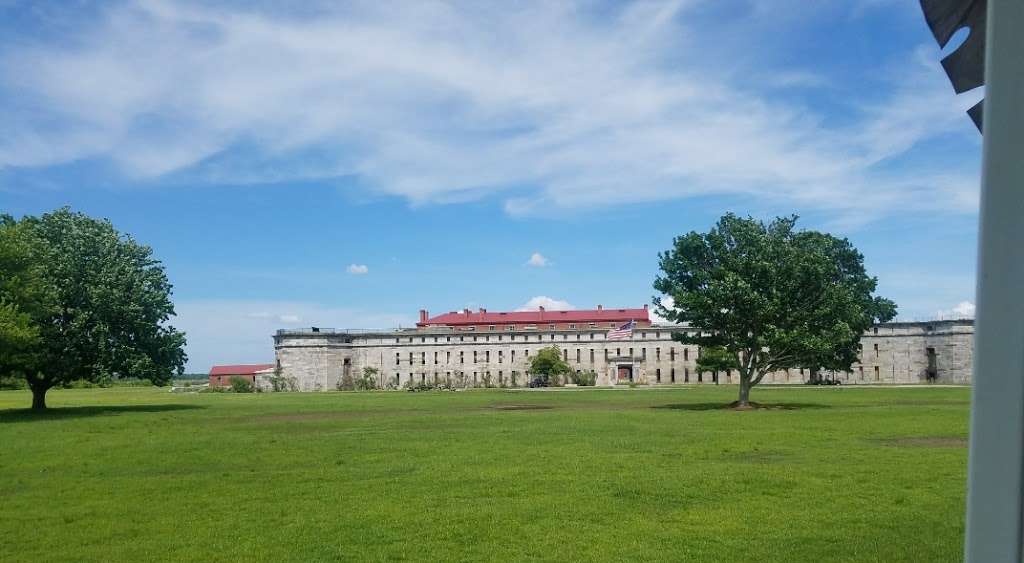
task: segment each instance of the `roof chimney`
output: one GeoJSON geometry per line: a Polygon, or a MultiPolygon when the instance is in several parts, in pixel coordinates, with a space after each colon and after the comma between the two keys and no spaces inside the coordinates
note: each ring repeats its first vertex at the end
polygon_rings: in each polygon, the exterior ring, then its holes
{"type": "Polygon", "coordinates": [[[485,308],[479,308],[480,315],[481,314],[485,314],[487,312],[485,308]]]}
{"type": "Polygon", "coordinates": [[[643,308],[645,311],[648,310],[648,304],[644,304],[643,308]]]}
{"type": "Polygon", "coordinates": [[[543,320],[543,314],[545,311],[545,310],[544,306],[538,306],[539,315],[539,319],[543,320]]]}
{"type": "Polygon", "coordinates": [[[465,315],[469,315],[470,313],[470,309],[466,308],[464,308],[463,312],[465,315]]]}
{"type": "Polygon", "coordinates": [[[421,323],[425,323],[427,321],[428,317],[428,311],[422,308],[419,312],[420,321],[421,323]]]}
{"type": "Polygon", "coordinates": [[[599,311],[603,310],[603,306],[600,304],[597,305],[597,310],[599,311]]]}

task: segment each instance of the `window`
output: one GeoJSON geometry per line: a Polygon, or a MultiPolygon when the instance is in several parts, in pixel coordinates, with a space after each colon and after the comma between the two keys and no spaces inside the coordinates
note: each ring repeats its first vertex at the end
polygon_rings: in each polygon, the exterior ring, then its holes
{"type": "Polygon", "coordinates": [[[489,342],[490,340],[490,336],[488,335],[489,336],[485,336],[485,341],[489,342]]]}
{"type": "Polygon", "coordinates": [[[688,368],[684,368],[684,382],[688,383],[689,381],[689,372],[688,368]]]}
{"type": "Polygon", "coordinates": [[[673,362],[675,361],[675,351],[674,347],[672,348],[670,348],[670,361],[673,362]]]}
{"type": "Polygon", "coordinates": [[[476,327],[474,326],[469,326],[465,328],[465,330],[470,331],[475,331],[476,329],[476,327]]]}
{"type": "Polygon", "coordinates": [[[488,350],[489,351],[485,351],[485,362],[490,362],[490,351],[488,350]]]}
{"type": "Polygon", "coordinates": [[[459,362],[460,364],[464,364],[464,352],[460,351],[459,354],[459,362]]]}
{"type": "Polygon", "coordinates": [[[411,337],[409,337],[408,340],[409,343],[412,343],[413,342],[413,338],[411,337]]]}
{"type": "Polygon", "coordinates": [[[409,352],[408,355],[408,361],[409,365],[412,365],[413,363],[413,352],[409,352]]]}
{"type": "Polygon", "coordinates": [[[515,325],[508,325],[507,328],[508,332],[509,330],[510,332],[515,330],[515,325]]]}
{"type": "Polygon", "coordinates": [[[590,333],[590,339],[593,340],[595,339],[595,333],[590,333]]]}
{"type": "Polygon", "coordinates": [[[576,338],[578,341],[581,340],[582,335],[579,333],[577,333],[576,336],[576,338]]]}
{"type": "Polygon", "coordinates": [[[571,323],[569,325],[570,330],[571,329],[575,329],[576,327],[576,325],[571,323]]]}
{"type": "Polygon", "coordinates": [[[609,351],[610,350],[606,349],[604,351],[604,358],[606,363],[609,357],[609,351]]]}
{"type": "Polygon", "coordinates": [[[563,334],[563,340],[568,340],[568,334],[563,334]]]}
{"type": "Polygon", "coordinates": [[[395,341],[396,344],[400,343],[400,339],[398,338],[396,338],[395,341]]]}
{"type": "Polygon", "coordinates": [[[879,346],[876,342],[876,344],[874,344],[874,349],[875,357],[878,358],[879,356],[879,346]]]}
{"type": "Polygon", "coordinates": [[[645,361],[646,359],[646,348],[642,348],[641,350],[642,356],[642,360],[645,361]]]}
{"type": "Polygon", "coordinates": [[[438,341],[438,337],[435,336],[433,340],[436,344],[438,341]]]}
{"type": "Polygon", "coordinates": [[[472,338],[472,341],[475,342],[477,341],[477,336],[474,335],[472,338]]]}
{"type": "Polygon", "coordinates": [[[475,349],[473,352],[473,362],[476,363],[477,361],[477,352],[475,349]]]}
{"type": "Polygon", "coordinates": [[[595,357],[594,353],[594,349],[591,348],[589,351],[590,353],[590,363],[594,363],[594,359],[595,357]]]}
{"type": "Polygon", "coordinates": [[[568,351],[567,349],[563,349],[563,361],[568,361],[568,351]]]}
{"type": "Polygon", "coordinates": [[[488,328],[489,331],[494,331],[496,327],[494,326],[496,325],[489,325],[488,328]]]}
{"type": "Polygon", "coordinates": [[[438,352],[435,351],[434,354],[434,363],[435,365],[439,363],[438,358],[438,352]]]}
{"type": "Polygon", "coordinates": [[[503,363],[503,351],[499,350],[498,353],[498,364],[503,363]]]}
{"type": "Polygon", "coordinates": [[[876,382],[879,381],[880,377],[880,371],[879,366],[874,366],[874,377],[876,382]]]}
{"type": "Polygon", "coordinates": [[[513,334],[514,335],[510,335],[510,339],[511,341],[515,341],[515,335],[513,334]]]}
{"type": "Polygon", "coordinates": [[[537,340],[540,341],[542,340],[542,335],[540,334],[537,335],[537,340]]]}
{"type": "Polygon", "coordinates": [[[659,367],[657,370],[656,368],[656,380],[657,382],[661,382],[661,371],[659,367]]]}
{"type": "Polygon", "coordinates": [[[630,348],[629,351],[629,355],[632,359],[633,355],[634,349],[632,348],[630,348]]]}
{"type": "Polygon", "coordinates": [[[656,360],[659,361],[661,360],[660,348],[656,348],[656,360]]]}
{"type": "Polygon", "coordinates": [[[425,356],[425,352],[421,352],[421,364],[424,365],[426,364],[425,356]]]}
{"type": "Polygon", "coordinates": [[[597,327],[597,323],[590,323],[588,324],[589,328],[595,328],[597,327]]]}
{"type": "Polygon", "coordinates": [[[878,333],[878,329],[879,328],[875,327],[873,329],[873,334],[877,335],[878,333]]]}
{"type": "Polygon", "coordinates": [[[510,354],[511,356],[511,362],[514,363],[515,361],[515,350],[511,350],[510,354]]]}
{"type": "Polygon", "coordinates": [[[400,353],[397,353],[396,351],[395,363],[396,365],[400,365],[400,353]]]}
{"type": "Polygon", "coordinates": [[[549,324],[549,328],[550,330],[554,330],[556,329],[556,325],[554,324],[549,324]]]}
{"type": "Polygon", "coordinates": [[[576,350],[576,361],[578,364],[581,360],[581,351],[578,347],[576,350]]]}
{"type": "Polygon", "coordinates": [[[498,335],[498,341],[502,341],[502,337],[503,339],[502,335],[498,335]]]}
{"type": "Polygon", "coordinates": [[[446,353],[446,364],[450,364],[451,360],[451,353],[452,352],[448,351],[446,353]]]}
{"type": "Polygon", "coordinates": [[[671,375],[670,373],[671,381],[673,384],[676,380],[676,377],[675,368],[671,368],[671,375]]]}
{"type": "Polygon", "coordinates": [[[446,342],[450,342],[451,341],[451,337],[449,336],[446,337],[446,342]]]}
{"type": "Polygon", "coordinates": [[[684,361],[688,361],[688,348],[685,348],[683,349],[684,361]]]}
{"type": "Polygon", "coordinates": [[[555,334],[550,334],[550,340],[552,340],[552,342],[555,338],[555,334]]]}
{"type": "Polygon", "coordinates": [[[616,348],[616,355],[617,357],[621,357],[621,350],[620,348],[616,348]]]}

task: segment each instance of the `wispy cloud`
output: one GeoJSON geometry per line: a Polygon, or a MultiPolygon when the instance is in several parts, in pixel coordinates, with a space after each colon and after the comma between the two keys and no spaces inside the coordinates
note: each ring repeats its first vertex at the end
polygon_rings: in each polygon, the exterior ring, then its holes
{"type": "Polygon", "coordinates": [[[924,140],[949,133],[975,135],[962,111],[972,102],[952,96],[932,51],[895,60],[890,92],[833,123],[812,105],[773,95],[777,88],[821,87],[827,79],[802,68],[771,67],[777,84],[748,85],[699,41],[714,36],[713,22],[688,23],[699,1],[619,4],[599,17],[574,2],[499,3],[487,8],[472,4],[358,2],[338,8],[313,8],[305,15],[155,0],[114,6],[96,23],[85,23],[72,46],[14,44],[0,52],[0,79],[9,91],[38,103],[0,109],[0,167],[43,166],[91,158],[108,159],[139,182],[171,179],[236,183],[354,176],[376,192],[401,196],[415,203],[464,201],[499,194],[511,214],[721,194],[828,209],[865,220],[924,201],[930,209],[973,212],[974,178],[941,163],[909,164],[894,172],[884,164],[924,140]]]}
{"type": "Polygon", "coordinates": [[[533,267],[544,267],[549,264],[549,260],[541,254],[537,252],[534,252],[527,261],[526,265],[533,267]]]}
{"type": "Polygon", "coordinates": [[[364,275],[368,274],[368,266],[363,264],[356,264],[352,263],[345,269],[349,274],[356,275],[364,275]]]}

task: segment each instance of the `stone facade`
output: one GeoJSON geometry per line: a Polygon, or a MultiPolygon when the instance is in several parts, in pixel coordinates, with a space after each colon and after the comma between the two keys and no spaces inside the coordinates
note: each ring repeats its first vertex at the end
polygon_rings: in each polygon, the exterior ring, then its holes
{"type": "MultiPolygon", "coordinates": [[[[711,373],[696,373],[698,346],[681,344],[670,339],[673,332],[695,332],[691,327],[654,325],[635,329],[630,340],[606,340],[606,329],[586,328],[571,330],[515,330],[467,333],[447,326],[388,331],[343,331],[328,329],[279,330],[274,339],[278,372],[302,391],[334,390],[346,375],[358,378],[366,367],[376,368],[379,387],[399,387],[412,383],[450,382],[459,386],[525,386],[530,380],[529,361],[539,350],[556,344],[573,370],[597,372],[601,387],[629,381],[643,385],[714,382],[711,373]]],[[[861,360],[850,372],[828,373],[824,376],[848,384],[916,384],[925,382],[967,384],[971,381],[973,342],[972,320],[879,324],[861,339],[861,360]]],[[[804,383],[810,374],[809,370],[797,369],[768,374],[761,383],[790,384],[804,383]]],[[[733,372],[717,375],[722,383],[736,383],[737,375],[733,372]]]]}

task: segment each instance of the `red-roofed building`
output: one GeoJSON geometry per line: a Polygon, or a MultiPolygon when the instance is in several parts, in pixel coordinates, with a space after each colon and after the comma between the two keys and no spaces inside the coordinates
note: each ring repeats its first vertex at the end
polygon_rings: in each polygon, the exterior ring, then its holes
{"type": "Polygon", "coordinates": [[[417,328],[437,327],[450,327],[458,331],[501,331],[534,330],[577,330],[614,328],[630,321],[635,321],[637,328],[650,327],[651,323],[647,304],[642,308],[605,308],[600,305],[595,309],[585,310],[563,310],[549,311],[541,307],[535,311],[490,312],[482,308],[475,312],[465,309],[461,312],[454,311],[431,317],[426,310],[421,310],[417,328]]]}
{"type": "Polygon", "coordinates": [[[209,373],[209,386],[229,386],[232,377],[239,377],[245,379],[255,386],[257,374],[274,372],[275,364],[243,364],[241,365],[221,365],[213,366],[209,373]]]}

